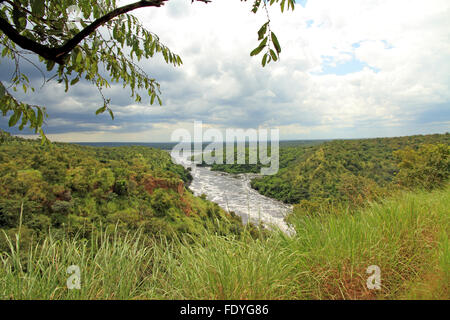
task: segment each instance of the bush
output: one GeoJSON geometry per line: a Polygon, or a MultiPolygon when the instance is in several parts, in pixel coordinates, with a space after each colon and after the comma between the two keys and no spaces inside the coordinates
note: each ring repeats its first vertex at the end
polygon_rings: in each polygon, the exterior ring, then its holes
{"type": "Polygon", "coordinates": [[[407,188],[412,188],[421,187],[430,190],[437,188],[443,187],[448,180],[450,173],[450,145],[438,144],[434,145],[430,144],[424,144],[416,151],[408,147],[407,147],[394,153],[400,159],[399,168],[400,168],[395,181],[400,185],[407,188]]]}

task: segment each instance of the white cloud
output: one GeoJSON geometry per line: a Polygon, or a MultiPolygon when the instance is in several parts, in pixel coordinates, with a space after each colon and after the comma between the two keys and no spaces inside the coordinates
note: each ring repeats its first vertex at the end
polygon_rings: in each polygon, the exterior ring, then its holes
{"type": "MultiPolygon", "coordinates": [[[[297,5],[295,11],[281,14],[276,6],[270,10],[272,26],[282,44],[281,60],[262,69],[260,57],[251,58],[248,53],[258,44],[256,32],[265,19],[264,12],[254,15],[250,11],[252,1],[215,0],[207,5],[186,0],[170,0],[163,8],[146,8],[135,13],[148,29],[159,35],[162,41],[183,58],[184,65],[176,70],[165,64],[160,58],[141,63],[150,74],[160,74],[165,106],[161,108],[150,108],[135,105],[131,99],[127,104],[120,87],[111,90],[112,96],[122,97],[112,101],[119,119],[143,117],[153,124],[159,122],[171,129],[197,119],[218,126],[250,126],[256,128],[261,125],[280,126],[282,138],[323,138],[409,134],[429,132],[443,132],[449,117],[417,126],[418,117],[435,105],[450,105],[450,2],[446,0],[309,0],[305,8],[297,5]],[[335,65],[351,62],[355,58],[369,66],[358,72],[339,76],[332,74],[320,75],[325,56],[335,65]],[[309,19],[315,22],[308,27],[309,19]]],[[[134,138],[140,141],[156,134],[153,130],[151,135],[147,132],[137,133],[117,139],[134,138]]],[[[91,100],[79,93],[76,98],[93,104],[91,100]]],[[[157,126],[151,128],[165,134],[169,131],[157,126]]],[[[78,102],[72,105],[82,109],[78,102]]],[[[90,140],[96,133],[90,133],[90,140]]]]}

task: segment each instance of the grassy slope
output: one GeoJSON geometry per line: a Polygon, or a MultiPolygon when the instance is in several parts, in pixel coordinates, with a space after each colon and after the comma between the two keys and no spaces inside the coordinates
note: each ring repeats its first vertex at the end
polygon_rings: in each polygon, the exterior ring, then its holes
{"type": "Polygon", "coordinates": [[[135,235],[115,239],[114,234],[95,234],[95,241],[46,239],[40,248],[23,254],[24,258],[19,260],[13,240],[10,253],[3,254],[0,264],[0,298],[32,299],[152,299],[156,298],[231,299],[339,299],[427,298],[449,299],[450,253],[448,238],[449,227],[450,187],[440,191],[405,193],[379,204],[374,204],[354,214],[329,215],[325,213],[316,217],[296,218],[297,235],[293,237],[274,232],[267,238],[254,240],[249,236],[243,239],[206,234],[195,242],[186,240],[148,244],[146,238],[135,235]],[[366,289],[366,267],[377,264],[381,269],[382,290],[376,292],[366,289]],[[66,268],[73,264],[81,266],[81,290],[66,290],[66,268]]]}

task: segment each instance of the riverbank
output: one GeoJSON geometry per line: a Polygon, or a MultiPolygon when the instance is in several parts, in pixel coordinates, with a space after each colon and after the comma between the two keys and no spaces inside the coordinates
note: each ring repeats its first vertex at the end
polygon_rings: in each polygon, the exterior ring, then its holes
{"type": "Polygon", "coordinates": [[[292,206],[260,194],[250,186],[251,180],[254,174],[232,174],[216,171],[212,171],[209,167],[192,165],[188,159],[176,154],[172,154],[172,162],[183,165],[185,168],[189,168],[192,179],[189,185],[189,189],[193,192],[195,196],[202,196],[218,205],[227,212],[232,212],[241,217],[244,224],[250,222],[257,225],[261,223],[271,228],[279,228],[288,234],[294,232],[288,225],[285,220],[286,216],[292,212],[292,206]]]}

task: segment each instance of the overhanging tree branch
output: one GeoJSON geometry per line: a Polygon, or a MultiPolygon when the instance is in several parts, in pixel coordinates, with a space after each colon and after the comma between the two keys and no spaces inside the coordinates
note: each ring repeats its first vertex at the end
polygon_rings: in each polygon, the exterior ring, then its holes
{"type": "Polygon", "coordinates": [[[32,51],[49,60],[52,60],[58,63],[61,62],[56,60],[54,52],[57,49],[53,48],[50,48],[21,35],[17,30],[8,23],[9,22],[0,16],[0,30],[11,40],[18,45],[24,49],[32,51]]]}
{"type": "Polygon", "coordinates": [[[77,34],[65,44],[59,48],[56,54],[55,58],[59,59],[63,57],[74,49],[82,40],[88,36],[98,28],[107,22],[121,15],[129,12],[139,8],[148,7],[159,7],[163,5],[166,0],[150,0],[146,1],[141,1],[130,4],[116,9],[112,11],[100,18],[96,20],[77,34]]]}
{"type": "MultiPolygon", "coordinates": [[[[64,64],[64,57],[69,53],[82,41],[98,28],[106,23],[119,16],[139,8],[148,7],[161,7],[167,0],[143,0],[131,4],[120,7],[99,18],[86,27],[63,45],[58,47],[48,47],[30,39],[22,35],[6,20],[0,17],[0,30],[11,40],[24,49],[34,52],[46,59],[53,61],[59,64],[64,64]]],[[[207,0],[196,0],[203,2],[210,2],[207,0]]],[[[0,3],[4,1],[0,0],[0,3]]]]}
{"type": "MultiPolygon", "coordinates": [[[[99,89],[110,86],[109,81],[116,82],[123,81],[124,88],[130,86],[131,96],[139,103],[142,99],[139,93],[147,91],[152,106],[156,100],[162,106],[160,84],[154,79],[149,77],[133,60],[135,56],[138,61],[143,58],[148,59],[159,53],[164,57],[165,62],[179,66],[183,63],[181,58],[160,42],[158,37],[144,28],[137,18],[127,15],[130,11],[145,7],[159,7],[164,5],[167,0],[142,0],[116,8],[115,1],[106,3],[102,0],[78,0],[70,2],[78,6],[74,12],[79,15],[82,11],[87,21],[82,22],[83,29],[79,31],[65,24],[71,22],[69,16],[71,7],[61,6],[61,1],[45,0],[22,1],[14,0],[0,0],[0,43],[3,47],[2,55],[11,59],[18,65],[21,53],[16,46],[36,54],[44,59],[48,71],[52,71],[56,63],[60,65],[53,78],[58,76],[58,82],[65,84],[65,91],[83,79],[91,82],[99,89]],[[109,33],[111,39],[104,39],[98,29],[103,26],[109,33]],[[123,22],[117,19],[121,15],[128,17],[128,21],[123,22]],[[103,64],[106,77],[98,68],[103,64]]],[[[45,135],[42,130],[44,108],[35,110],[27,104],[15,100],[7,94],[6,90],[0,81],[0,99],[1,97],[0,110],[5,116],[8,111],[14,111],[8,124],[14,127],[21,118],[20,131],[26,125],[39,131],[45,141],[45,135]]],[[[273,45],[276,52],[271,48],[263,57],[263,66],[272,59],[276,61],[281,50],[275,36],[268,26],[269,20],[258,30],[258,39],[263,41],[250,55],[257,55],[268,43],[273,45]]],[[[10,86],[16,91],[22,87],[25,94],[30,87],[34,91],[27,76],[18,70],[12,77],[10,86]]],[[[264,0],[264,4],[280,4],[282,13],[285,4],[293,10],[296,0],[264,0]]],[[[113,115],[108,106],[109,100],[103,99],[105,103],[96,113],[101,113],[107,110],[113,115]]],[[[255,13],[262,4],[262,0],[252,0],[253,4],[252,12],[255,13]]],[[[185,0],[187,1],[209,3],[213,0],[185,0]]],[[[75,21],[81,21],[78,17],[75,21]]]]}

